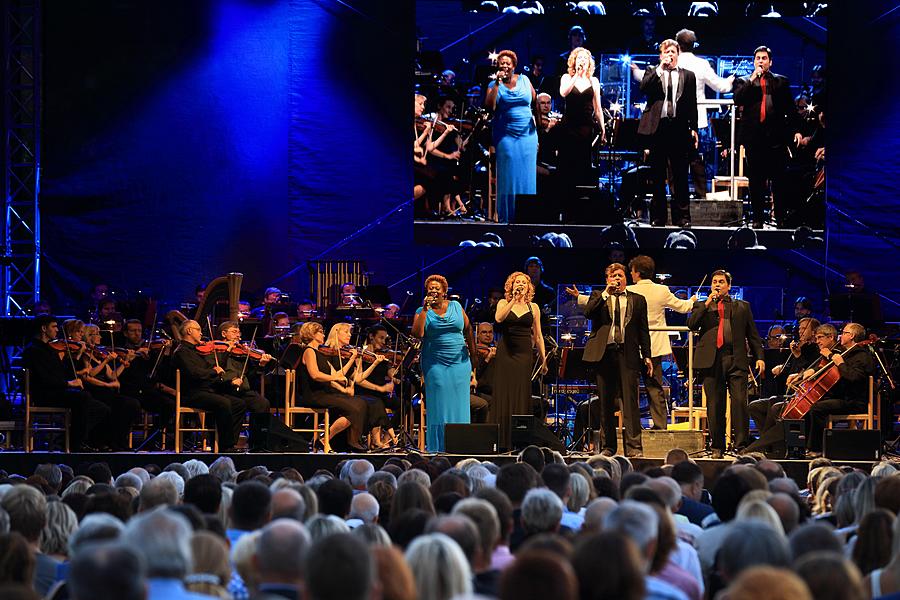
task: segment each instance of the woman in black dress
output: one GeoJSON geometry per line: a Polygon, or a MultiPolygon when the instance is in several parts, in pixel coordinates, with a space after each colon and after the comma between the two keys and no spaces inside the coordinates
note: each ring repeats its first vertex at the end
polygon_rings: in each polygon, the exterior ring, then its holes
{"type": "Polygon", "coordinates": [[[534,360],[533,349],[534,345],[538,347],[542,374],[546,373],[546,353],[540,325],[540,314],[538,306],[532,301],[535,291],[531,278],[521,272],[514,272],[507,278],[504,288],[506,297],[498,302],[495,318],[502,336],[498,344],[495,358],[493,395],[490,420],[500,426],[500,437],[499,444],[502,449],[511,449],[510,417],[514,414],[532,414],[531,390],[534,360]]]}
{"type": "Polygon", "coordinates": [[[599,127],[601,140],[605,139],[605,130],[600,102],[602,93],[598,79],[593,76],[595,63],[589,50],[578,47],[571,52],[567,61],[568,71],[562,75],[560,83],[560,95],[565,99],[564,115],[560,132],[558,160],[560,179],[571,187],[572,192],[575,185],[597,185],[597,178],[593,176],[592,159],[592,144],[595,137],[594,123],[599,127]]]}

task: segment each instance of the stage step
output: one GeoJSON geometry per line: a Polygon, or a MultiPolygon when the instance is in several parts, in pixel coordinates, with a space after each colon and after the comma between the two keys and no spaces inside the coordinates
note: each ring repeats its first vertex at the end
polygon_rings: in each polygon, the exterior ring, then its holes
{"type": "MultiPolygon", "coordinates": [[[[643,455],[647,458],[665,458],[668,451],[674,448],[681,448],[689,454],[702,451],[705,449],[703,432],[699,431],[667,431],[643,429],[642,434],[643,455]]],[[[625,448],[622,439],[621,431],[617,433],[618,452],[624,454],[625,448]]],[[[594,447],[601,448],[599,430],[594,433],[594,447]]]]}

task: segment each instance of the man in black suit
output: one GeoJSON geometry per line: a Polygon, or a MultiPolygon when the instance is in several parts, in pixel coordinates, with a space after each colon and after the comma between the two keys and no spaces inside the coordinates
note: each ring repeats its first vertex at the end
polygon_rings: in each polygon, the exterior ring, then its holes
{"type": "Polygon", "coordinates": [[[654,176],[654,189],[650,207],[651,225],[665,227],[667,220],[665,184],[669,165],[671,169],[670,187],[672,198],[672,223],[683,228],[690,228],[690,210],[687,179],[690,148],[698,145],[697,123],[698,119],[696,80],[694,73],[677,66],[680,49],[675,40],[667,39],[660,44],[660,65],[646,69],[639,88],[646,96],[646,107],[639,122],[638,133],[649,137],[650,161],[654,176]]]}
{"type": "Polygon", "coordinates": [[[762,377],[765,370],[761,340],[749,304],[744,301],[732,299],[729,295],[732,279],[730,274],[722,269],[712,273],[711,293],[705,302],[697,301],[686,323],[690,329],[699,331],[700,339],[696,346],[694,357],[694,368],[703,370],[703,386],[706,396],[708,425],[713,458],[722,458],[725,447],[725,423],[726,389],[731,395],[731,418],[734,431],[734,448],[740,451],[749,443],[749,417],[747,401],[749,361],[747,351],[748,347],[755,360],[755,365],[762,377]]]}
{"type": "MultiPolygon", "coordinates": [[[[578,298],[578,304],[584,306],[584,315],[592,321],[591,334],[585,346],[583,360],[596,366],[600,406],[600,423],[602,439],[602,453],[611,456],[617,452],[616,423],[616,398],[621,398],[624,429],[623,439],[626,457],[642,457],[640,413],[638,398],[638,379],[644,364],[652,376],[651,350],[646,300],[643,296],[626,290],[627,277],[624,265],[612,262],[606,269],[607,287],[601,290],[594,290],[589,297],[582,295],[573,287],[567,289],[567,293],[578,298]]],[[[576,417],[576,437],[585,424],[588,408],[576,417]]]]}
{"type": "MultiPolygon", "coordinates": [[[[762,228],[765,220],[767,187],[771,184],[773,197],[777,197],[777,190],[786,171],[789,144],[792,136],[794,145],[798,145],[802,138],[799,118],[795,109],[788,79],[771,72],[771,49],[762,45],[754,51],[754,72],[749,76],[734,80],[734,104],[742,107],[739,142],[745,147],[752,212],[753,228],[762,228]]],[[[779,198],[780,206],[776,213],[777,218],[782,220],[786,212],[785,199],[779,198]]]]}

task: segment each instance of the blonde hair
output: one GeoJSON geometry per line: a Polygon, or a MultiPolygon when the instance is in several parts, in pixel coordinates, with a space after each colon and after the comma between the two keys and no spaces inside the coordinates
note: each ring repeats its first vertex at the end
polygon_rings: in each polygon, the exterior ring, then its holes
{"type": "Polygon", "coordinates": [[[71,338],[75,332],[81,331],[83,332],[85,328],[84,322],[78,319],[67,319],[63,324],[63,330],[66,337],[71,338]]]}
{"type": "Polygon", "coordinates": [[[324,334],[324,329],[321,323],[310,321],[309,322],[303,323],[299,330],[300,339],[302,343],[307,344],[315,339],[315,335],[318,331],[322,331],[324,334]]]}
{"type": "Polygon", "coordinates": [[[525,299],[526,303],[530,303],[533,299],[535,294],[535,289],[531,278],[526,274],[520,271],[516,271],[509,275],[504,285],[505,299],[511,303],[513,296],[512,292],[515,279],[520,276],[524,277],[528,281],[527,288],[525,295],[525,299]]]}
{"type": "Polygon", "coordinates": [[[351,325],[348,323],[337,323],[331,327],[324,345],[333,348],[339,348],[340,344],[338,341],[338,337],[344,329],[349,334],[351,330],[351,325]]]}
{"type": "Polygon", "coordinates": [[[222,598],[230,598],[225,588],[230,580],[231,572],[229,561],[229,552],[225,542],[215,535],[205,531],[200,531],[193,534],[191,541],[193,560],[192,574],[187,576],[185,586],[187,590],[222,598]],[[218,583],[214,583],[213,579],[218,579],[218,583]]]}
{"type": "Polygon", "coordinates": [[[589,57],[589,62],[587,76],[589,78],[593,77],[595,70],[595,61],[590,51],[583,47],[579,47],[572,50],[567,60],[567,71],[570,76],[574,76],[575,72],[575,65],[578,55],[582,53],[587,53],[589,57]]]}
{"type": "Polygon", "coordinates": [[[741,501],[736,516],[736,520],[744,521],[749,520],[759,521],[765,523],[782,536],[785,536],[783,525],[777,513],[767,502],[760,500],[755,500],[745,503],[741,501]]]}
{"type": "Polygon", "coordinates": [[[83,335],[86,339],[90,335],[100,335],[100,330],[98,326],[94,324],[85,324],[83,327],[83,335]]]}

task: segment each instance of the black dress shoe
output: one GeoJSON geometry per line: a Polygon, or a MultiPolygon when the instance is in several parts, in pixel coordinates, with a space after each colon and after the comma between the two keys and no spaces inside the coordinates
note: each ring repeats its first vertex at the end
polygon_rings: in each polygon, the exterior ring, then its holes
{"type": "Polygon", "coordinates": [[[710,458],[715,459],[721,459],[725,456],[723,450],[719,449],[712,449],[711,452],[710,458]]]}

